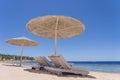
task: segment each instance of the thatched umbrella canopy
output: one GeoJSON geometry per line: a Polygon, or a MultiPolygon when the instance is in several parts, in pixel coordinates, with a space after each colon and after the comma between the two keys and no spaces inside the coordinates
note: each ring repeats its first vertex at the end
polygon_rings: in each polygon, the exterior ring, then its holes
{"type": "Polygon", "coordinates": [[[78,20],[75,19],[71,17],[65,16],[45,16],[41,17],[35,18],[31,20],[27,23],[27,29],[34,34],[38,36],[41,36],[42,37],[55,39],[55,53],[56,55],[56,51],[57,39],[67,38],[71,38],[71,37],[79,35],[83,32],[84,32],[85,28],[83,23],[78,20]]]}
{"type": "Polygon", "coordinates": [[[26,37],[17,37],[19,38],[14,38],[6,40],[7,43],[14,45],[21,46],[22,47],[21,54],[20,65],[21,67],[22,62],[23,48],[25,46],[35,46],[39,45],[39,43],[30,39],[26,37]]]}

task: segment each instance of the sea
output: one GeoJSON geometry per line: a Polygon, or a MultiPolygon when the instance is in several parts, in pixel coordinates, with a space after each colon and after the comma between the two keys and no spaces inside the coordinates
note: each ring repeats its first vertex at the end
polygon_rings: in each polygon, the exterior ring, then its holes
{"type": "MultiPolygon", "coordinates": [[[[89,61],[91,62],[85,61],[84,62],[78,61],[69,61],[67,62],[73,66],[78,67],[84,69],[86,69],[92,71],[96,71],[99,72],[97,71],[102,72],[116,73],[120,73],[120,61],[89,61]]],[[[30,61],[32,62],[22,62],[22,65],[32,66],[36,66],[39,64],[36,62],[30,61]]],[[[17,64],[19,64],[19,62],[14,63],[17,64]]]]}

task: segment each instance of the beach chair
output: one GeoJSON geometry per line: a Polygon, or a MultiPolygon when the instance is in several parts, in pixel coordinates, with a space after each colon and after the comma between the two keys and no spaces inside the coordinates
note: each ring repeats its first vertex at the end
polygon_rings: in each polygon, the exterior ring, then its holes
{"type": "MultiPolygon", "coordinates": [[[[70,64],[66,62],[62,55],[57,55],[59,54],[50,56],[49,57],[56,67],[55,71],[59,70],[57,71],[59,72],[60,70],[60,73],[71,73],[76,74],[85,75],[89,74],[89,71],[87,70],[82,69],[71,66],[70,64]],[[58,68],[60,69],[57,69],[58,68]]],[[[49,70],[50,71],[50,68],[48,68],[49,70]]],[[[52,70],[54,71],[54,69],[51,69],[52,70]]]]}
{"type": "Polygon", "coordinates": [[[40,65],[47,66],[53,66],[48,60],[47,58],[43,56],[38,56],[40,57],[36,57],[35,59],[40,65]]]}
{"type": "Polygon", "coordinates": [[[39,65],[37,66],[32,67],[32,69],[41,69],[39,70],[44,69],[44,66],[53,67],[53,65],[49,62],[47,58],[43,56],[38,56],[40,57],[35,57],[35,61],[39,63],[39,65]]]}

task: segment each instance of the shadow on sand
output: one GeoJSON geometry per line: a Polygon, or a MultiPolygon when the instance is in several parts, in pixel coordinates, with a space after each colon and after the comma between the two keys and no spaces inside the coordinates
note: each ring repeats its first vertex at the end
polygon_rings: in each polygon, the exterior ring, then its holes
{"type": "MultiPolygon", "coordinates": [[[[76,78],[80,77],[85,78],[89,78],[96,79],[96,77],[89,75],[84,76],[72,74],[65,74],[61,75],[57,75],[55,76],[62,77],[72,77],[76,78]]],[[[40,70],[28,69],[24,69],[24,71],[32,72],[33,73],[43,74],[56,75],[54,74],[44,70],[40,70]]],[[[25,67],[23,66],[22,66],[14,64],[3,64],[4,66],[17,67],[25,67]]]]}
{"type": "MultiPolygon", "coordinates": [[[[96,77],[89,75],[84,76],[72,74],[65,74],[61,75],[57,75],[55,76],[62,77],[72,77],[76,78],[80,77],[85,78],[89,78],[96,79],[96,77]]],[[[40,70],[28,69],[24,69],[24,71],[32,72],[33,73],[43,74],[56,75],[54,74],[44,70],[40,70]]]]}
{"type": "Polygon", "coordinates": [[[20,65],[8,64],[2,64],[5,66],[17,67],[22,67],[20,65]]]}
{"type": "Polygon", "coordinates": [[[26,66],[21,66],[17,64],[1,64],[5,66],[16,67],[24,67],[26,66]]]}

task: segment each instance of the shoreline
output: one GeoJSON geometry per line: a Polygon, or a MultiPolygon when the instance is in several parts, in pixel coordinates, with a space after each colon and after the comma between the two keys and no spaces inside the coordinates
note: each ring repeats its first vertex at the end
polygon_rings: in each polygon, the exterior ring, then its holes
{"type": "Polygon", "coordinates": [[[95,72],[104,73],[116,74],[120,74],[120,73],[116,72],[111,72],[99,71],[92,71],[91,69],[91,72],[95,72]]]}
{"type": "Polygon", "coordinates": [[[90,74],[89,75],[93,77],[88,77],[74,76],[70,75],[72,76],[63,76],[65,75],[61,76],[54,75],[52,74],[44,73],[40,71],[36,72],[34,69],[33,73],[30,66],[17,67],[19,66],[13,66],[12,64],[0,62],[0,72],[3,72],[1,73],[0,74],[1,80],[39,80],[37,79],[44,80],[94,80],[92,79],[97,80],[120,80],[120,73],[114,73],[102,72],[98,72],[90,71],[90,74]]]}
{"type": "MultiPolygon", "coordinates": [[[[91,70],[91,69],[83,68],[83,69],[86,69],[92,71],[92,72],[116,73],[116,74],[120,74],[120,71],[105,71],[105,70],[102,71],[102,70],[91,70]]],[[[22,61],[23,62],[23,64],[22,64],[23,66],[29,66],[32,67],[32,66],[37,66],[36,64],[33,64],[33,63],[28,63],[28,62],[35,62],[35,61],[30,61],[28,60],[28,61],[22,61]],[[26,62],[27,62],[28,64],[26,64],[26,62]],[[24,62],[25,62],[25,65],[24,62]]],[[[20,61],[8,61],[6,63],[15,64],[18,65],[20,61]],[[17,64],[16,62],[18,62],[17,64]]],[[[76,67],[79,67],[79,66],[76,66],[76,67]]],[[[80,67],[81,69],[82,67],[80,67]]],[[[74,65],[75,66],[75,65],[74,65]]]]}
{"type": "MultiPolygon", "coordinates": [[[[20,66],[17,64],[16,63],[17,62],[21,62],[19,61],[0,61],[0,63],[3,63],[4,65],[4,63],[12,65],[16,65],[20,66]],[[15,62],[15,63],[14,63],[14,62],[15,62]]],[[[89,71],[94,72],[106,73],[110,73],[113,74],[111,73],[116,74],[120,74],[120,72],[115,72],[103,71],[99,71],[91,70],[89,71]]],[[[27,67],[31,67],[35,65],[26,65],[22,64],[22,66],[27,67]]],[[[32,62],[29,60],[25,61],[27,60],[23,61],[24,62],[32,62]]]]}

